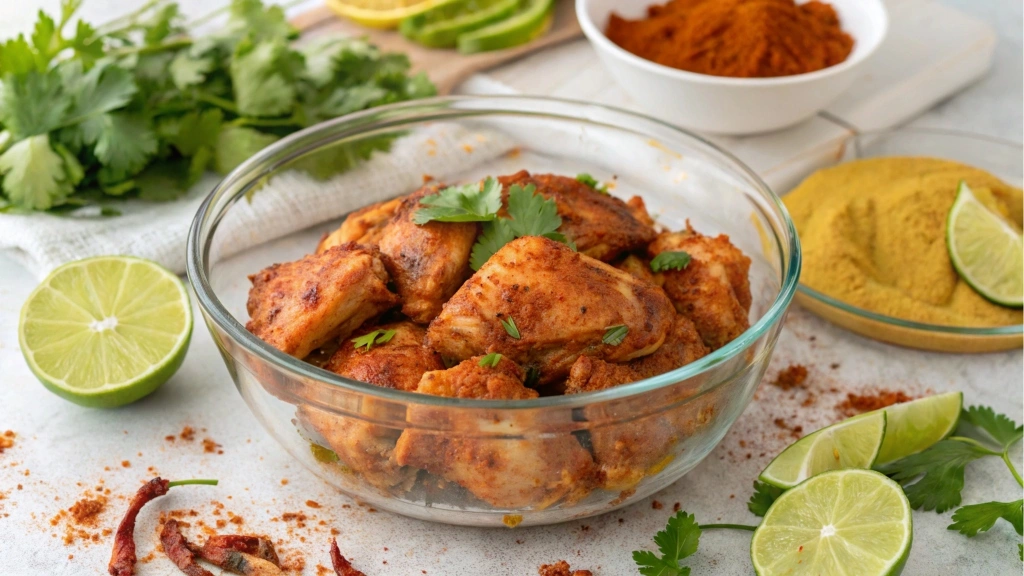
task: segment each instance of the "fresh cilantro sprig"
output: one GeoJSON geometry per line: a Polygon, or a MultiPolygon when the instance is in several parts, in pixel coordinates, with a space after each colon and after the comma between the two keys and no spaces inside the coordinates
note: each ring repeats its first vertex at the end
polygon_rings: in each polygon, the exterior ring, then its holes
{"type": "Polygon", "coordinates": [[[478,362],[478,366],[485,367],[495,368],[500,362],[503,356],[502,354],[498,353],[490,353],[481,358],[482,359],[478,362]]]}
{"type": "Polygon", "coordinates": [[[628,334],[629,330],[628,326],[621,324],[606,327],[606,331],[602,338],[603,343],[613,346],[616,346],[622,343],[628,334]]]}
{"type": "Polygon", "coordinates": [[[964,506],[956,510],[952,517],[954,523],[948,526],[948,530],[956,530],[968,537],[974,537],[979,531],[984,532],[992,528],[998,519],[1002,518],[1011,524],[1019,535],[1024,535],[1024,499],[1011,502],[989,502],[964,506]]]}
{"type": "Polygon", "coordinates": [[[608,189],[606,184],[602,184],[598,180],[588,173],[578,173],[575,179],[579,182],[589,187],[602,194],[607,195],[609,194],[608,189]]]}
{"type": "Polygon", "coordinates": [[[413,222],[419,225],[432,221],[447,222],[487,222],[495,219],[501,207],[501,185],[495,178],[487,177],[482,184],[476,183],[459,186],[452,186],[442,189],[438,193],[425,196],[419,202],[422,207],[413,214],[413,222]]]}
{"type": "Polygon", "coordinates": [[[388,343],[395,335],[397,331],[393,329],[383,330],[378,329],[370,332],[364,335],[351,340],[356,350],[363,348],[363,351],[369,351],[373,346],[388,343]]]}
{"type": "Polygon", "coordinates": [[[575,251],[575,244],[562,233],[556,232],[563,221],[558,214],[556,202],[534,192],[536,188],[532,183],[526,186],[514,185],[509,187],[507,211],[509,218],[501,217],[484,223],[482,231],[471,251],[470,263],[473,270],[479,270],[487,260],[507,243],[519,237],[532,236],[543,236],[566,244],[575,251]]]}
{"type": "Polygon", "coordinates": [[[784,490],[766,483],[754,480],[754,492],[751,496],[747,504],[749,511],[759,517],[763,517],[774,502],[783,494],[784,490]]]}
{"type": "Polygon", "coordinates": [[[520,332],[512,316],[508,316],[506,320],[500,320],[501,323],[507,334],[511,337],[517,340],[521,338],[520,332]]]}
{"type": "Polygon", "coordinates": [[[644,576],[689,576],[691,567],[680,566],[680,562],[696,552],[703,529],[734,529],[752,531],[757,527],[732,524],[711,524],[702,526],[697,523],[694,516],[684,511],[679,511],[669,519],[665,529],[656,533],[654,539],[661,556],[646,550],[634,551],[632,555],[640,573],[644,576]]]}
{"type": "MultiPolygon", "coordinates": [[[[297,49],[291,43],[298,35],[279,6],[264,7],[260,0],[232,0],[219,30],[202,37],[193,37],[174,0],[152,0],[127,16],[98,27],[82,21],[71,23],[83,0],[62,0],[58,19],[40,12],[33,34],[0,41],[0,210],[37,211],[73,208],[129,195],[148,200],[169,200],[179,197],[208,170],[226,173],[264,147],[290,133],[323,120],[381,104],[432,95],[436,91],[424,75],[410,76],[407,57],[384,53],[362,40],[333,36],[297,49]]],[[[295,162],[295,166],[321,178],[344,170],[389,146],[395,136],[385,135],[329,148],[295,162]]]]}
{"type": "Polygon", "coordinates": [[[650,267],[653,272],[657,273],[669,270],[682,270],[686,268],[692,260],[690,254],[684,251],[668,251],[660,253],[653,258],[650,263],[650,267]]]}

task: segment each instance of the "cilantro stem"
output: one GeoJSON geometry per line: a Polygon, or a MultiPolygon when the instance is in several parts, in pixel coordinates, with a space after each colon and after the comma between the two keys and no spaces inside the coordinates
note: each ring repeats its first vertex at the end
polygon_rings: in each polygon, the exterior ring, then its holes
{"type": "Polygon", "coordinates": [[[244,117],[239,117],[229,123],[235,126],[277,127],[285,127],[300,126],[299,122],[292,118],[268,119],[244,117]]]}
{"type": "Polygon", "coordinates": [[[203,93],[197,93],[195,96],[197,100],[204,102],[236,114],[238,113],[237,106],[229,100],[212,95],[203,93]]]}
{"type": "Polygon", "coordinates": [[[1000,452],[993,451],[980,442],[971,438],[960,436],[951,436],[947,439],[966,443],[975,446],[985,453],[986,455],[1001,456],[1000,452]]]}
{"type": "Polygon", "coordinates": [[[189,38],[183,38],[163,43],[147,45],[128,47],[110,50],[107,55],[116,57],[136,54],[149,54],[191,46],[193,44],[193,40],[189,38]]]}
{"type": "Polygon", "coordinates": [[[184,480],[172,481],[168,483],[168,488],[177,486],[190,485],[210,485],[214,486],[218,485],[219,480],[213,479],[188,479],[184,480]]]}
{"type": "Polygon", "coordinates": [[[733,524],[697,524],[701,530],[712,529],[729,529],[749,531],[753,532],[758,527],[754,526],[733,524]]]}
{"type": "Polygon", "coordinates": [[[136,19],[161,3],[165,2],[165,0],[151,0],[136,10],[107,22],[98,28],[98,32],[104,35],[108,35],[115,31],[121,30],[115,27],[124,22],[126,27],[135,23],[136,19]]]}
{"type": "Polygon", "coordinates": [[[1009,457],[1008,453],[1009,447],[1002,452],[1001,456],[1006,465],[1009,469],[1017,482],[1020,486],[1024,487],[1024,480],[1014,466],[1009,457]]]}

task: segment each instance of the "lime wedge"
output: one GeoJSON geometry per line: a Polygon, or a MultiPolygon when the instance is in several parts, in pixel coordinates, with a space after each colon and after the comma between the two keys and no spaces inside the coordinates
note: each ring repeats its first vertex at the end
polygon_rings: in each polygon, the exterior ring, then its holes
{"type": "Polygon", "coordinates": [[[368,27],[386,29],[395,28],[403,20],[439,4],[447,0],[326,0],[327,4],[335,13],[368,27]]]}
{"type": "Polygon", "coordinates": [[[453,0],[401,21],[399,29],[403,36],[429,47],[442,48],[456,47],[458,36],[500,21],[514,14],[520,5],[520,0],[453,0]]]}
{"type": "Polygon", "coordinates": [[[771,462],[759,476],[760,480],[780,488],[788,489],[813,476],[829,470],[856,468],[869,469],[875,461],[881,447],[886,428],[886,415],[883,410],[857,416],[818,430],[790,445],[771,462]]]}
{"type": "Polygon", "coordinates": [[[886,414],[887,423],[883,443],[874,466],[892,462],[924,450],[951,434],[957,427],[962,408],[962,392],[951,392],[922,398],[914,401],[898,404],[882,409],[886,414]]]}
{"type": "Polygon", "coordinates": [[[527,43],[544,34],[550,26],[553,19],[554,0],[525,0],[525,7],[513,16],[474,31],[462,34],[458,37],[457,44],[459,51],[466,54],[507,48],[527,43]]]}
{"type": "Polygon", "coordinates": [[[912,545],[912,518],[910,504],[899,484],[879,473],[868,470],[849,469],[828,472],[814,477],[786,492],[775,501],[754,533],[751,543],[751,560],[758,576],[793,575],[856,574],[860,576],[899,575],[906,561],[912,545]]]}
{"type": "Polygon", "coordinates": [[[1024,238],[1002,218],[979,202],[965,182],[961,181],[958,188],[957,196],[947,218],[946,241],[951,261],[961,278],[983,297],[997,304],[1010,307],[1024,307],[1024,238]]]}
{"type": "Polygon", "coordinates": [[[187,291],[178,276],[151,261],[132,257],[110,256],[84,259],[58,267],[32,292],[22,307],[19,326],[19,342],[29,368],[50,391],[77,404],[94,407],[115,407],[135,401],[151,393],[174,374],[184,360],[192,328],[192,315],[187,291]]]}

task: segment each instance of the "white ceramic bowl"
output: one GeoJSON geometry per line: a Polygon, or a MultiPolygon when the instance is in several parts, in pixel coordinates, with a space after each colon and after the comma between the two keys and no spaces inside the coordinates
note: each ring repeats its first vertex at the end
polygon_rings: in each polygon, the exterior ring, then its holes
{"type": "Polygon", "coordinates": [[[575,0],[577,13],[582,29],[610,74],[627,93],[650,114],[693,130],[730,135],[760,133],[788,127],[812,116],[836,100],[856,79],[866,61],[882,42],[888,28],[888,18],[882,0],[828,0],[838,13],[842,27],[855,41],[852,54],[841,64],[810,73],[772,78],[731,78],[682,71],[643,59],[619,47],[604,35],[610,13],[614,11],[624,18],[639,18],[645,15],[647,6],[665,1],[649,0],[575,0]]]}

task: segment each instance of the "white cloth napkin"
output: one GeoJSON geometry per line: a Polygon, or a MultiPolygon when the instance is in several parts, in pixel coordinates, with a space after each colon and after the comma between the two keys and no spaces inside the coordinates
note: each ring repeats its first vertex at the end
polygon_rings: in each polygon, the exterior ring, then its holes
{"type": "MultiPolygon", "coordinates": [[[[325,181],[317,180],[302,172],[286,172],[276,175],[247,202],[241,201],[232,208],[218,230],[219,256],[228,256],[253,246],[341,216],[361,206],[409,192],[422,185],[424,174],[439,178],[460,173],[509,151],[513,147],[508,138],[493,132],[482,134],[456,125],[440,123],[420,129],[396,141],[388,153],[376,152],[371,159],[353,169],[325,181]]],[[[214,176],[207,176],[182,199],[165,203],[134,201],[111,203],[124,212],[121,216],[102,218],[63,217],[47,214],[14,215],[0,213],[0,246],[41,279],[62,263],[97,255],[132,255],[153,260],[178,273],[184,272],[187,233],[201,203],[217,181],[214,176]]]]}

